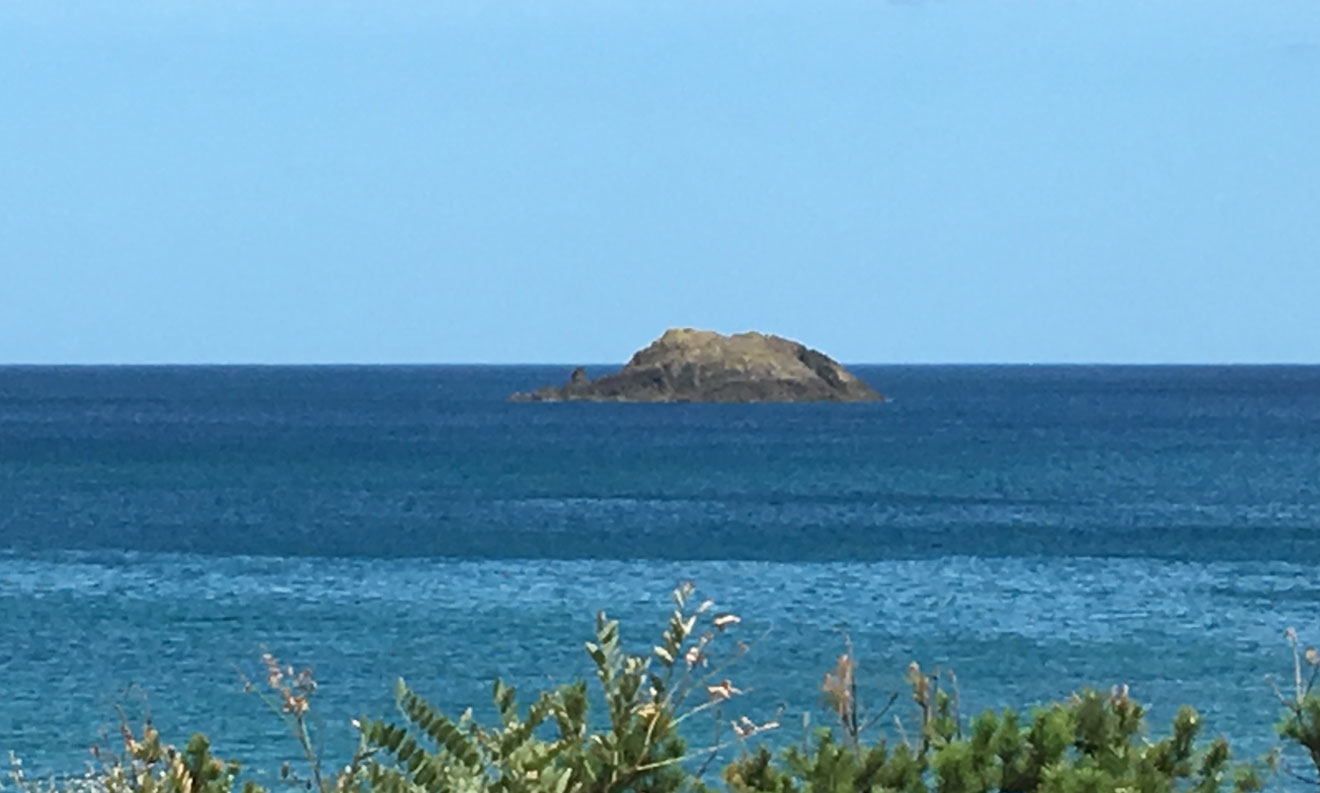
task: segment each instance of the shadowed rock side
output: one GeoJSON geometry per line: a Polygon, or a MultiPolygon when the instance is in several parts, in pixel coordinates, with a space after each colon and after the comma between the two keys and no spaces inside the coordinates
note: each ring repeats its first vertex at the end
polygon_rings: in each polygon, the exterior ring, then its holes
{"type": "Polygon", "coordinates": [[[574,370],[568,383],[561,387],[548,386],[529,393],[515,393],[510,399],[521,402],[564,401],[637,402],[801,402],[819,401],[852,402],[881,401],[885,398],[825,354],[781,337],[752,332],[726,336],[707,330],[671,329],[638,353],[618,373],[590,380],[582,368],[574,370]]]}

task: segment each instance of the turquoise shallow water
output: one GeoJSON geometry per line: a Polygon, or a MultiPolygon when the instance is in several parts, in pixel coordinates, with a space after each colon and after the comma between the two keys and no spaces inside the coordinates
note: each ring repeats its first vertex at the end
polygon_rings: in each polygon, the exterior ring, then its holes
{"type": "Polygon", "coordinates": [[[814,709],[819,678],[851,635],[877,699],[894,689],[910,659],[957,670],[967,711],[1063,696],[1080,686],[1127,682],[1163,719],[1188,700],[1251,754],[1268,748],[1276,706],[1263,675],[1288,671],[1284,626],[1319,637],[1320,368],[873,367],[858,370],[895,401],[881,406],[550,406],[504,404],[507,392],[562,378],[560,368],[358,368],[0,369],[0,680],[0,749],[14,749],[36,769],[76,769],[118,703],[139,712],[145,702],[166,729],[212,731],[224,751],[271,769],[296,750],[254,697],[242,693],[236,666],[255,676],[261,647],[316,668],[329,747],[343,746],[349,716],[387,712],[392,679],[401,675],[446,707],[483,706],[496,673],[526,688],[587,672],[581,646],[598,607],[623,618],[626,634],[645,647],[665,615],[668,588],[683,578],[746,618],[739,629],[756,647],[731,676],[750,693],[738,704],[751,717],[814,709]]]}

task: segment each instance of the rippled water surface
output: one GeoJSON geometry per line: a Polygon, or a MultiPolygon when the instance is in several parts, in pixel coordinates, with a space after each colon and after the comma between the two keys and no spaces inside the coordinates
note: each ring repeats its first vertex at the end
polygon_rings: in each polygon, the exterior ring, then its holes
{"type": "Polygon", "coordinates": [[[888,695],[910,659],[957,669],[966,711],[1061,696],[1081,686],[1126,682],[1164,718],[1188,700],[1252,754],[1268,748],[1276,706],[1263,675],[1289,671],[1283,627],[1320,636],[1320,367],[860,367],[856,371],[894,400],[884,405],[506,405],[507,393],[563,379],[567,369],[550,367],[0,369],[0,681],[0,743],[40,769],[75,769],[119,703],[173,730],[208,729],[226,752],[272,767],[296,750],[256,697],[242,693],[238,669],[254,674],[261,647],[316,669],[331,749],[348,740],[348,717],[388,712],[392,679],[401,675],[445,707],[481,706],[497,673],[527,687],[586,673],[581,645],[599,607],[623,618],[626,635],[642,648],[659,628],[672,584],[692,578],[706,595],[742,614],[753,654],[730,674],[751,693],[739,704],[751,716],[816,708],[820,675],[851,636],[877,699],[888,695]]]}

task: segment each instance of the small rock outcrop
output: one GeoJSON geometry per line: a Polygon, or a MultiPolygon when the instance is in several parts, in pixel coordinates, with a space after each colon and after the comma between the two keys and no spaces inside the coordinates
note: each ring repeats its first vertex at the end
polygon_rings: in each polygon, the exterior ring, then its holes
{"type": "Polygon", "coordinates": [[[884,397],[824,354],[793,341],[776,336],[752,332],[727,336],[711,331],[688,329],[670,329],[647,347],[637,352],[620,372],[591,380],[581,367],[574,370],[567,385],[545,387],[532,392],[514,394],[510,399],[521,402],[578,401],[622,402],[867,402],[884,401],[884,397]]]}

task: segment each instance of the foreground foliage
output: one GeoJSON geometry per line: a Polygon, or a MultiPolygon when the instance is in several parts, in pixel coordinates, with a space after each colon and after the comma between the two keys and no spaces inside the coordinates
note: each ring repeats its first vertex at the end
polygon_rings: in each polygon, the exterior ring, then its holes
{"type": "MultiPolygon", "coordinates": [[[[398,718],[354,720],[360,744],[350,761],[326,772],[308,718],[317,684],[308,669],[298,673],[266,654],[264,686],[248,683],[287,724],[300,750],[304,776],[285,763],[282,782],[315,793],[706,793],[717,788],[733,793],[1202,793],[1262,790],[1267,772],[1279,783],[1320,787],[1320,698],[1315,691],[1320,654],[1289,633],[1295,667],[1288,693],[1275,686],[1285,712],[1278,728],[1285,746],[1264,769],[1234,763],[1226,739],[1202,740],[1202,720],[1191,706],[1180,709],[1164,738],[1149,738],[1145,709],[1121,686],[1105,694],[1087,689],[1063,701],[1023,712],[1007,709],[966,720],[958,712],[957,682],[951,673],[909,665],[907,698],[896,694],[872,713],[859,697],[857,660],[850,645],[820,687],[834,725],[815,729],[777,752],[760,742],[762,733],[780,728],[778,715],[765,722],[725,714],[742,692],[725,675],[750,647],[732,636],[741,620],[733,613],[715,611],[710,600],[694,606],[690,584],[674,592],[674,608],[658,643],[648,655],[624,651],[618,623],[601,613],[586,651],[596,670],[592,686],[582,680],[538,693],[523,704],[514,688],[497,679],[492,691],[496,720],[482,724],[470,710],[454,718],[442,712],[400,679],[396,687],[398,718]],[[714,729],[708,745],[690,746],[694,718],[709,719],[714,729]],[[718,758],[724,770],[707,774],[718,758]]],[[[266,793],[252,781],[240,782],[240,765],[213,757],[208,738],[196,734],[182,749],[165,742],[149,723],[141,730],[121,729],[122,750],[95,752],[96,763],[85,776],[61,783],[32,783],[15,760],[9,783],[24,793],[232,793],[266,793]]]]}
{"type": "Polygon", "coordinates": [[[809,747],[789,747],[777,761],[765,747],[731,765],[724,773],[730,790],[736,793],[843,793],[847,791],[885,791],[957,793],[1000,791],[1079,793],[1086,791],[1218,791],[1229,781],[1235,791],[1261,790],[1262,780],[1248,768],[1229,769],[1229,744],[1220,738],[1203,751],[1196,748],[1199,721],[1194,710],[1185,707],[1174,721],[1172,735],[1155,743],[1144,741],[1143,708],[1125,696],[1105,696],[1090,690],[1065,703],[1038,710],[1026,723],[1011,709],[999,715],[987,712],[973,722],[967,735],[960,734],[953,722],[942,718],[929,723],[918,746],[902,740],[891,748],[884,739],[858,748],[839,742],[831,730],[820,730],[809,747]]]}
{"type": "Polygon", "coordinates": [[[621,649],[618,623],[598,614],[595,640],[585,646],[596,668],[600,699],[607,710],[599,730],[592,728],[588,687],[582,681],[542,693],[524,710],[518,706],[515,690],[497,679],[493,694],[500,722],[489,727],[477,724],[469,711],[455,721],[444,715],[400,680],[396,696],[406,723],[375,721],[361,725],[362,738],[378,759],[370,765],[364,778],[371,789],[385,793],[476,793],[481,790],[502,793],[607,793],[614,791],[666,793],[684,788],[692,779],[682,762],[693,758],[678,730],[683,721],[732,697],[736,691],[728,681],[711,682],[724,665],[710,667],[719,635],[737,619],[731,615],[708,616],[712,603],[689,609],[691,587],[683,587],[674,593],[675,609],[653,656],[630,655],[621,649]],[[699,618],[708,617],[710,628],[696,637],[699,618]],[[705,702],[690,706],[698,691],[706,693],[705,702]]]}

